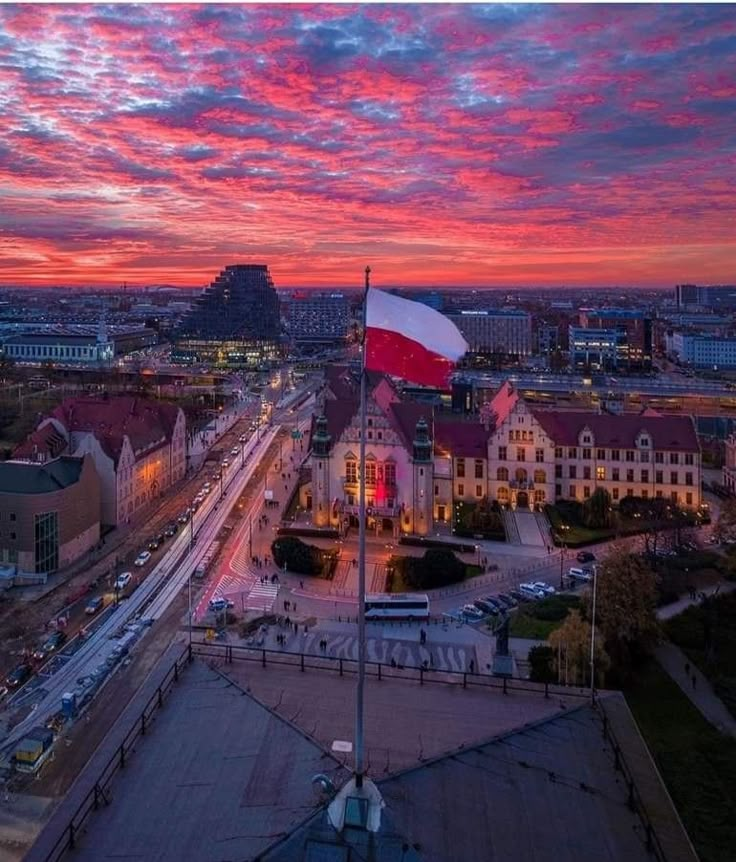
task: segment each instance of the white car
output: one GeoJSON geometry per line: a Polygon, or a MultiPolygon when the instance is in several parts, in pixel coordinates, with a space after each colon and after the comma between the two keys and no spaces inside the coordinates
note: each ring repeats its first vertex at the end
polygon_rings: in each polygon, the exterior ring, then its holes
{"type": "Polygon", "coordinates": [[[209,610],[216,612],[221,612],[228,609],[234,608],[234,602],[223,597],[218,597],[210,600],[209,603],[209,610]]]}
{"type": "Polygon", "coordinates": [[[545,593],[538,589],[537,587],[530,583],[521,583],[518,588],[519,592],[528,597],[534,599],[538,599],[544,597],[545,593]]]}
{"type": "Polygon", "coordinates": [[[207,483],[205,483],[201,490],[200,494],[209,495],[212,489],[211,485],[208,481],[207,483]]]}
{"type": "Polygon", "coordinates": [[[230,462],[228,458],[225,458],[221,463],[221,467],[224,468],[230,467],[229,466],[230,462]]]}
{"type": "Polygon", "coordinates": [[[231,449],[231,453],[229,453],[233,456],[236,456],[240,454],[240,448],[236,446],[231,449]]]}
{"type": "Polygon", "coordinates": [[[246,442],[247,442],[247,435],[243,434],[242,433],[239,437],[239,442],[242,444],[246,442]]]}
{"type": "Polygon", "coordinates": [[[151,557],[151,553],[148,551],[142,551],[137,557],[134,562],[135,567],[144,567],[151,557]]]}
{"type": "Polygon", "coordinates": [[[473,619],[481,619],[484,617],[484,613],[480,609],[475,606],[471,604],[466,604],[461,610],[461,614],[466,617],[473,619]]]}
{"type": "Polygon", "coordinates": [[[578,568],[570,568],[568,572],[568,578],[575,579],[583,581],[588,581],[592,580],[593,575],[591,571],[586,569],[578,568]]]}
{"type": "Polygon", "coordinates": [[[554,587],[542,581],[532,582],[532,586],[536,588],[546,595],[553,595],[556,591],[554,587]]]}
{"type": "Polygon", "coordinates": [[[119,575],[115,581],[114,585],[114,589],[118,591],[123,591],[132,579],[132,572],[124,572],[119,575]]]}

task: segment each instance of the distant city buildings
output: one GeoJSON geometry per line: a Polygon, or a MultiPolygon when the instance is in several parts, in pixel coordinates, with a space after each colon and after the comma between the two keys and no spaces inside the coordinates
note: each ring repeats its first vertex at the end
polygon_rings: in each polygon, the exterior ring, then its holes
{"type": "Polygon", "coordinates": [[[601,308],[597,309],[582,309],[579,313],[579,326],[570,326],[569,331],[570,364],[575,368],[589,367],[594,369],[621,370],[646,370],[651,367],[653,350],[652,317],[642,309],[601,308]]]}
{"type": "Polygon", "coordinates": [[[531,317],[527,312],[516,309],[497,309],[493,310],[466,310],[447,314],[467,340],[471,352],[482,354],[501,354],[521,358],[528,357],[532,352],[532,336],[531,317]]]}
{"type": "Polygon", "coordinates": [[[625,339],[625,334],[613,329],[585,327],[570,325],[568,329],[569,359],[570,366],[576,370],[616,370],[621,345],[625,339]]]}
{"type": "Polygon", "coordinates": [[[331,345],[343,343],[348,338],[351,315],[350,310],[350,301],[343,292],[295,291],[287,294],[281,301],[282,314],[289,339],[300,347],[331,345]]]}
{"type": "Polygon", "coordinates": [[[736,337],[718,337],[711,335],[675,331],[666,335],[666,352],[681,364],[697,368],[710,369],[714,370],[736,368],[736,337]]]}
{"type": "Polygon", "coordinates": [[[238,264],[226,267],[195,301],[190,312],[186,314],[175,335],[175,344],[170,355],[173,362],[189,364],[206,364],[218,367],[256,367],[278,357],[281,343],[279,299],[267,266],[258,264],[238,264]]]}
{"type": "Polygon", "coordinates": [[[40,464],[11,461],[0,463],[0,566],[13,566],[17,571],[32,573],[51,573],[70,564],[98,544],[100,537],[100,484],[93,457],[87,454],[81,457],[62,456],[40,464]]]}
{"type": "Polygon", "coordinates": [[[736,308],[736,285],[712,285],[680,284],[675,286],[675,301],[678,309],[684,310],[702,308],[736,308]]]}
{"type": "Polygon", "coordinates": [[[13,459],[44,464],[65,455],[80,457],[88,453],[93,459],[100,485],[100,518],[103,525],[114,526],[129,520],[140,509],[184,476],[186,469],[186,432],[184,412],[175,405],[135,396],[124,395],[112,397],[83,397],[67,399],[38,424],[37,429],[13,452],[13,459]]]}

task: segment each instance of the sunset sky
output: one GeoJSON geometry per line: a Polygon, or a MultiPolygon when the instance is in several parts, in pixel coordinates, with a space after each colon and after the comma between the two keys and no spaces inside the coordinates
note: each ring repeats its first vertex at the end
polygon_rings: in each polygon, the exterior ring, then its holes
{"type": "Polygon", "coordinates": [[[736,6],[454,6],[446,5],[196,6],[31,6],[0,6],[0,283],[204,285],[229,262],[267,262],[278,286],[360,284],[363,266],[370,262],[376,283],[403,285],[670,285],[682,281],[736,283],[736,6]]]}

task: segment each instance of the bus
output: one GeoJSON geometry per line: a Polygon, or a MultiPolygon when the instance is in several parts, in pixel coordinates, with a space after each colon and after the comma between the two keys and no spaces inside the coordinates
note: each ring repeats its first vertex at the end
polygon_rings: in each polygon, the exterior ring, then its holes
{"type": "Polygon", "coordinates": [[[366,596],[365,609],[365,621],[398,620],[421,620],[425,621],[429,619],[429,597],[425,594],[375,594],[366,596]]]}

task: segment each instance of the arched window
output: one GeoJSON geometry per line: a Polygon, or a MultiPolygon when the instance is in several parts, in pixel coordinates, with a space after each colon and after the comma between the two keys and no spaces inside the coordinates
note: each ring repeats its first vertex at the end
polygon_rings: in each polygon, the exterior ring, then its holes
{"type": "Polygon", "coordinates": [[[544,484],[546,481],[546,475],[545,471],[541,469],[534,470],[534,484],[544,484]]]}
{"type": "Polygon", "coordinates": [[[515,478],[517,482],[527,482],[527,475],[528,475],[526,470],[522,468],[518,468],[515,473],[515,478]]]}
{"type": "Polygon", "coordinates": [[[504,467],[499,467],[497,470],[497,481],[508,481],[509,473],[508,468],[504,467]]]}
{"type": "Polygon", "coordinates": [[[346,459],[345,464],[345,478],[347,483],[355,484],[358,482],[357,461],[353,459],[346,459]]]}
{"type": "Polygon", "coordinates": [[[505,487],[500,487],[498,490],[498,501],[502,503],[507,503],[509,499],[509,489],[505,487]]]}

